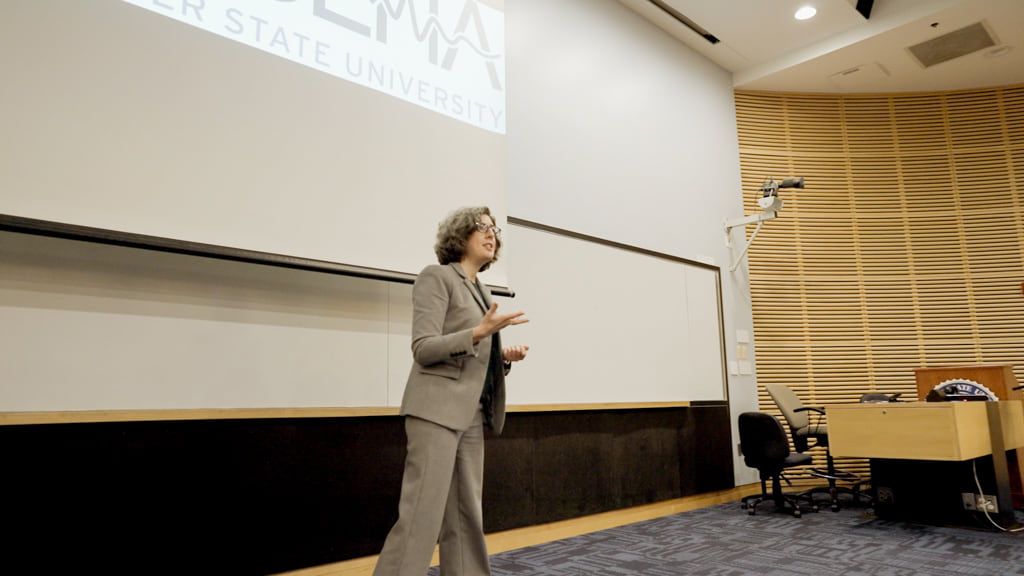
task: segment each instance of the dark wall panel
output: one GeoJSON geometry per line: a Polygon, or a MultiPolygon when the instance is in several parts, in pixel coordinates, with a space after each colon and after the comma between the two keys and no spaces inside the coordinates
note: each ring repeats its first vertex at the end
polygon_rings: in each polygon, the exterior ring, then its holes
{"type": "MultiPolygon", "coordinates": [[[[28,562],[46,572],[64,568],[93,568],[108,573],[177,573],[266,574],[376,554],[396,516],[405,447],[403,420],[398,417],[91,423],[0,427],[0,442],[5,458],[0,481],[5,523],[16,532],[6,544],[6,565],[28,562]]],[[[733,486],[727,406],[712,407],[580,412],[511,413],[503,436],[487,440],[484,502],[486,530],[490,532],[555,521],[733,486]]]]}

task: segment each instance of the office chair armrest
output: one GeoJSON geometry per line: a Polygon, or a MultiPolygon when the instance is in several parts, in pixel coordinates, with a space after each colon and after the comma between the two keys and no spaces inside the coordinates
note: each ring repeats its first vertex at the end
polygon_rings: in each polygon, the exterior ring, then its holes
{"type": "Polygon", "coordinates": [[[805,407],[800,407],[793,410],[794,413],[804,412],[806,411],[813,412],[820,415],[824,415],[825,411],[824,408],[816,407],[811,407],[803,406],[805,407]]]}

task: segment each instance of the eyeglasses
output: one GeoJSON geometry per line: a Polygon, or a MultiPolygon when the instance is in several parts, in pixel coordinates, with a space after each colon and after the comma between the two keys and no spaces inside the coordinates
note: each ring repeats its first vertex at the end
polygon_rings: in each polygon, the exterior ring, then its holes
{"type": "Polygon", "coordinates": [[[475,224],[476,230],[486,234],[488,232],[492,232],[496,238],[500,238],[502,231],[498,226],[484,223],[482,222],[476,222],[475,224]]]}

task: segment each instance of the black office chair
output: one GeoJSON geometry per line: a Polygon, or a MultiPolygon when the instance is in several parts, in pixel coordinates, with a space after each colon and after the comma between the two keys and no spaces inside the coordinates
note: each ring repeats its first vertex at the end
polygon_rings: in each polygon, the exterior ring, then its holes
{"type": "Polygon", "coordinates": [[[746,465],[759,471],[761,486],[761,494],[744,497],[741,501],[741,507],[747,510],[750,515],[754,515],[760,503],[771,500],[775,505],[776,511],[788,511],[795,517],[800,518],[804,510],[819,511],[810,496],[805,494],[797,495],[782,493],[781,484],[784,469],[810,464],[812,460],[811,455],[791,453],[785,432],[781,425],[772,415],[756,412],[741,413],[738,421],[740,440],[740,447],[746,465]],[[772,493],[768,495],[766,481],[772,479],[772,493]],[[807,500],[806,505],[802,507],[800,503],[801,499],[807,500]]]}
{"type": "Polygon", "coordinates": [[[827,480],[828,486],[811,489],[808,494],[826,493],[829,497],[830,509],[835,512],[840,509],[839,494],[849,494],[852,498],[850,503],[872,505],[870,495],[860,489],[861,480],[859,476],[849,472],[837,470],[829,448],[827,426],[820,421],[826,411],[822,408],[804,406],[794,392],[784,385],[768,384],[766,388],[778,407],[789,425],[794,447],[798,453],[804,453],[818,445],[826,449],[826,469],[813,468],[809,470],[810,475],[827,480]],[[811,422],[809,412],[817,415],[815,422],[811,422]],[[839,486],[838,482],[847,483],[851,486],[839,486]]]}

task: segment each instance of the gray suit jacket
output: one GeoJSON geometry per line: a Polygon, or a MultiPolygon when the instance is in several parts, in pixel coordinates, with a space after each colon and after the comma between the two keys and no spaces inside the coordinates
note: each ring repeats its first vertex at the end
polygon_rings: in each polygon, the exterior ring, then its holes
{"type": "MultiPolygon", "coordinates": [[[[477,326],[491,304],[490,291],[481,283],[483,299],[457,262],[447,265],[433,265],[425,267],[416,280],[413,291],[412,349],[414,361],[406,386],[400,414],[415,416],[461,432],[469,427],[478,408],[488,366],[492,338],[501,338],[498,334],[484,338],[474,346],[472,340],[472,329],[477,326]]],[[[505,391],[503,370],[496,370],[490,418],[493,431],[500,434],[505,420],[505,391]]]]}

